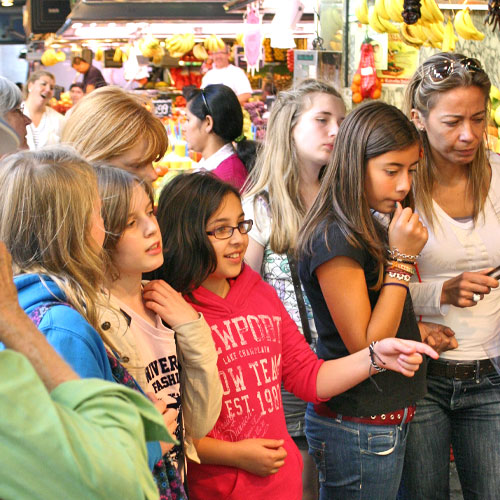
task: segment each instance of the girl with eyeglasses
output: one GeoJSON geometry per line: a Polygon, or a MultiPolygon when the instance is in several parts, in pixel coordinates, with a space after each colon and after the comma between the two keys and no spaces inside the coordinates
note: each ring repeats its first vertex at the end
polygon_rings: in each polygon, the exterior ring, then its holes
{"type": "MultiPolygon", "coordinates": [[[[165,261],[161,269],[162,277],[186,297],[196,310],[202,313],[210,326],[218,355],[219,373],[223,389],[223,402],[219,419],[208,435],[195,443],[202,464],[188,462],[188,486],[191,500],[247,499],[252,497],[294,500],[302,499],[301,455],[286,429],[281,399],[280,388],[282,381],[287,389],[303,399],[319,403],[348,389],[383,367],[412,376],[422,360],[419,352],[435,356],[434,351],[424,344],[396,339],[385,339],[342,360],[322,361],[311,350],[271,286],[243,262],[252,221],[245,218],[238,190],[209,173],[196,173],[177,177],[163,188],[158,205],[158,219],[162,231],[165,261]]],[[[156,290],[156,283],[152,281],[150,290],[156,290]]]]}
{"type": "MultiPolygon", "coordinates": [[[[143,274],[153,271],[163,264],[162,242],[157,220],[153,211],[153,193],[150,184],[124,170],[105,165],[95,166],[97,176],[99,193],[102,202],[102,212],[106,233],[103,245],[106,260],[105,284],[110,300],[98,309],[101,335],[105,344],[163,414],[165,422],[171,432],[184,446],[162,445],[163,461],[173,474],[172,463],[183,476],[185,454],[193,460],[198,460],[192,439],[206,436],[219,416],[222,392],[216,361],[217,357],[209,328],[202,316],[165,282],[158,282],[155,291],[151,292],[147,283],[142,281],[143,274]]],[[[157,473],[159,493],[167,495],[170,477],[162,480],[157,473]]]]}
{"type": "Polygon", "coordinates": [[[497,444],[500,427],[500,378],[488,358],[500,355],[500,342],[496,342],[491,350],[487,350],[486,345],[497,337],[500,329],[500,299],[497,280],[487,273],[500,263],[500,157],[486,151],[484,139],[488,119],[490,80],[479,61],[460,54],[440,53],[431,57],[418,68],[407,87],[405,99],[406,111],[419,129],[424,150],[415,179],[416,207],[429,232],[429,239],[419,259],[419,281],[410,285],[416,314],[427,320],[448,325],[455,333],[459,347],[441,354],[440,359],[429,363],[427,380],[428,395],[417,403],[417,412],[409,433],[401,494],[404,499],[444,499],[449,497],[449,468],[451,443],[463,492],[465,499],[500,498],[500,449],[497,444]]]}
{"type": "Polygon", "coordinates": [[[248,175],[248,171],[243,161],[248,149],[255,151],[255,142],[247,141],[243,133],[243,115],[241,106],[235,93],[227,86],[221,84],[209,85],[203,89],[195,89],[188,97],[186,116],[187,120],[183,129],[188,146],[191,150],[201,153],[203,158],[198,167],[212,172],[218,177],[241,189],[248,175]],[[233,141],[236,145],[236,151],[233,146],[233,141]]]}
{"type": "MultiPolygon", "coordinates": [[[[247,263],[274,287],[288,312],[314,351],[317,340],[317,334],[310,305],[302,289],[297,276],[294,253],[297,235],[303,218],[315,199],[320,187],[321,173],[332,154],[339,127],[346,114],[345,106],[339,93],[327,83],[307,78],[292,89],[279,93],[273,106],[267,127],[266,139],[245,189],[243,206],[247,216],[256,222],[249,235],[249,245],[245,257],[247,263]]],[[[318,498],[318,472],[309,453],[305,435],[304,420],[307,403],[282,390],[282,397],[288,431],[301,451],[304,467],[302,475],[304,491],[303,500],[313,500],[318,498]]]]}

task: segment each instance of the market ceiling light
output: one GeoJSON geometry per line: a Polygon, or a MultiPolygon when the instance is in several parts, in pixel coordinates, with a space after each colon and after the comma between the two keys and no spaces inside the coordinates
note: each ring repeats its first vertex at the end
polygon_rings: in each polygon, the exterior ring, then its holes
{"type": "Polygon", "coordinates": [[[14,5],[14,4],[13,0],[2,0],[1,2],[1,6],[4,7],[10,7],[14,5]]]}

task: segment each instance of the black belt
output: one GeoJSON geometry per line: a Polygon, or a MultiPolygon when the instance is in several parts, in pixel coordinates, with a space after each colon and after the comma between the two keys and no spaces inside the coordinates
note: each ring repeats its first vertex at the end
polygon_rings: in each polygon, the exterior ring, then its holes
{"type": "Polygon", "coordinates": [[[473,380],[495,372],[495,368],[490,359],[486,359],[475,361],[436,360],[430,359],[427,366],[427,374],[460,380],[473,380]]]}

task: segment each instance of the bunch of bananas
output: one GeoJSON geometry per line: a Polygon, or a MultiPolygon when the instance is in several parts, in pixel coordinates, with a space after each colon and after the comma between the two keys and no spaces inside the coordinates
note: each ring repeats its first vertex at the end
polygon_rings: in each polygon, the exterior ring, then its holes
{"type": "Polygon", "coordinates": [[[205,60],[209,57],[208,56],[207,52],[204,46],[200,43],[194,45],[193,50],[193,55],[199,60],[205,60]]]}
{"type": "Polygon", "coordinates": [[[244,46],[244,33],[241,33],[237,34],[235,41],[237,45],[244,46]]]}
{"type": "Polygon", "coordinates": [[[160,44],[159,40],[151,36],[146,38],[139,40],[138,45],[139,49],[144,57],[149,58],[157,59],[163,56],[163,49],[160,44]]]}
{"type": "Polygon", "coordinates": [[[371,28],[375,31],[379,33],[398,33],[398,28],[392,23],[388,20],[388,16],[385,10],[383,0],[376,0],[375,6],[371,6],[368,10],[368,23],[371,28]]]}
{"type": "Polygon", "coordinates": [[[65,53],[60,50],[56,52],[54,49],[50,48],[45,50],[41,57],[41,63],[45,66],[51,66],[61,62],[65,61],[66,57],[65,53]]]}
{"type": "Polygon", "coordinates": [[[454,26],[457,33],[461,38],[468,40],[477,40],[479,41],[484,39],[485,35],[476,28],[470,16],[470,11],[468,7],[461,10],[455,15],[454,26]]]}
{"type": "Polygon", "coordinates": [[[453,30],[449,31],[449,27],[447,28],[440,22],[428,23],[424,22],[420,19],[417,23],[411,25],[401,24],[400,29],[401,36],[404,42],[408,45],[416,47],[425,46],[442,49],[443,44],[450,47],[452,43],[454,48],[455,38],[456,40],[453,30]]]}
{"type": "Polygon", "coordinates": [[[178,34],[174,35],[165,42],[165,46],[169,52],[171,56],[176,58],[181,57],[192,50],[195,44],[194,34],[190,33],[185,34],[178,34]]]}
{"type": "Polygon", "coordinates": [[[221,51],[225,49],[225,44],[221,38],[214,34],[212,34],[204,40],[204,46],[208,51],[212,52],[216,52],[221,51]]]}

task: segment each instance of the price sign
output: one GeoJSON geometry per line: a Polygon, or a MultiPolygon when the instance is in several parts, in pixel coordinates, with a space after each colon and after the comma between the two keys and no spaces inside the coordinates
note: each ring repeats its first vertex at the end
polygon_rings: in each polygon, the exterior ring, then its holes
{"type": "Polygon", "coordinates": [[[172,111],[172,100],[170,99],[160,99],[153,101],[154,107],[154,114],[158,117],[164,117],[170,115],[172,111]]]}

